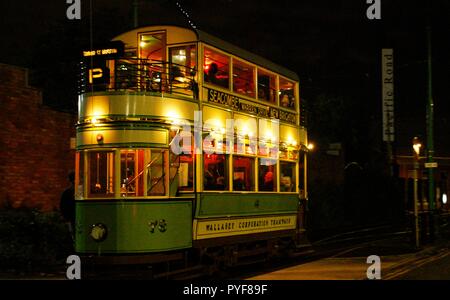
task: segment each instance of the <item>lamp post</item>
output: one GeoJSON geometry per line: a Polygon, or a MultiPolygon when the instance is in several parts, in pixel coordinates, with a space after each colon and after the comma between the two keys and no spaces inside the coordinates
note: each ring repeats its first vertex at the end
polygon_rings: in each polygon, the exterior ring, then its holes
{"type": "Polygon", "coordinates": [[[418,137],[414,137],[412,142],[413,146],[413,155],[414,159],[413,163],[414,173],[414,191],[413,189],[414,197],[414,211],[415,231],[414,229],[415,235],[415,242],[416,248],[419,248],[420,244],[419,237],[419,227],[418,204],[418,174],[419,164],[421,143],[419,138],[418,137]]]}

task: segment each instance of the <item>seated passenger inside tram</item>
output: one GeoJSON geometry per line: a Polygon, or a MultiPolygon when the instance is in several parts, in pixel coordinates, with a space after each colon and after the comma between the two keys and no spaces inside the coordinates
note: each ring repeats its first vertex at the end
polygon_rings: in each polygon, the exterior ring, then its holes
{"type": "Polygon", "coordinates": [[[226,179],[224,175],[224,167],[225,161],[217,158],[211,160],[205,163],[204,180],[204,190],[224,190],[227,188],[227,184],[226,179]]]}
{"type": "Polygon", "coordinates": [[[273,172],[268,169],[267,171],[263,173],[262,180],[260,180],[259,189],[261,191],[273,191],[274,189],[274,180],[273,176],[274,176],[273,172]]]}

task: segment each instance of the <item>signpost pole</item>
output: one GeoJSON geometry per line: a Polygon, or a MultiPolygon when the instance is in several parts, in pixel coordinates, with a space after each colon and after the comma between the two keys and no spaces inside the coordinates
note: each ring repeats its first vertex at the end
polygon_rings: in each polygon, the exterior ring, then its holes
{"type": "MultiPolygon", "coordinates": [[[[428,70],[428,97],[426,114],[427,128],[427,163],[433,163],[434,147],[434,138],[433,134],[434,118],[434,104],[432,94],[432,64],[431,41],[431,27],[428,25],[427,30],[428,70]]],[[[435,217],[436,210],[434,172],[434,168],[428,168],[428,189],[430,216],[430,235],[432,239],[439,228],[435,227],[437,219],[435,217]]]]}
{"type": "Polygon", "coordinates": [[[382,104],[383,136],[383,141],[386,142],[387,150],[387,157],[389,168],[389,172],[390,176],[394,176],[393,165],[393,156],[392,143],[394,140],[394,74],[393,49],[382,49],[382,104]]]}

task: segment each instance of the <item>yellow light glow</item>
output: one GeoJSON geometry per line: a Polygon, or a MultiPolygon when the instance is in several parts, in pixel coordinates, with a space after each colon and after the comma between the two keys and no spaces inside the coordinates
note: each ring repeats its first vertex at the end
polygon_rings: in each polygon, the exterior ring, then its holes
{"type": "Polygon", "coordinates": [[[313,143],[309,143],[307,146],[307,147],[309,150],[313,150],[315,146],[313,143]]]}
{"type": "Polygon", "coordinates": [[[140,44],[141,49],[142,48],[146,46],[146,42],[145,41],[141,41],[140,44]]]}
{"type": "Polygon", "coordinates": [[[418,155],[420,154],[420,149],[422,145],[419,143],[417,143],[413,145],[413,148],[417,156],[418,155]]]}
{"type": "Polygon", "coordinates": [[[91,119],[91,124],[95,125],[98,124],[98,121],[95,117],[91,119]]]}

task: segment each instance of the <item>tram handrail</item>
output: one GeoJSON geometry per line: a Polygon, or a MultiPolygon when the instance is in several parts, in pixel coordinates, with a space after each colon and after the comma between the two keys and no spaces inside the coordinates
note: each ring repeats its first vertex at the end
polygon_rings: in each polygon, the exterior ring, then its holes
{"type": "MultiPolygon", "coordinates": [[[[145,168],[141,169],[143,170],[141,171],[134,177],[126,183],[126,187],[127,187],[132,183],[139,177],[144,173],[145,169],[146,169],[150,168],[157,159],[159,159],[159,157],[157,157],[151,161],[147,164],[145,168]]],[[[162,153],[159,155],[162,156],[162,153]]]]}
{"type": "MultiPolygon", "coordinates": [[[[128,187],[139,178],[139,177],[143,175],[146,169],[150,168],[155,162],[163,156],[163,153],[159,153],[161,154],[159,155],[151,161],[135,176],[125,184],[126,191],[125,194],[128,195],[128,187]]],[[[150,187],[147,192],[151,191],[161,180],[163,178],[166,176],[166,172],[164,170],[163,173],[158,179],[157,182],[150,187]]],[[[178,163],[175,174],[173,178],[170,178],[169,183],[171,184],[173,181],[176,175],[179,171],[180,164],[178,163]]],[[[177,155],[175,160],[176,160],[180,161],[180,157],[181,156],[177,155]]]]}
{"type": "Polygon", "coordinates": [[[188,66],[166,61],[122,57],[110,60],[108,65],[113,66],[112,71],[106,67],[98,68],[90,67],[87,62],[81,62],[80,68],[81,68],[78,90],[79,94],[87,93],[93,91],[121,91],[128,90],[142,92],[151,92],[175,94],[179,94],[197,99],[198,95],[198,86],[195,80],[197,70],[188,66]],[[100,73],[93,74],[94,70],[100,73]]]}

